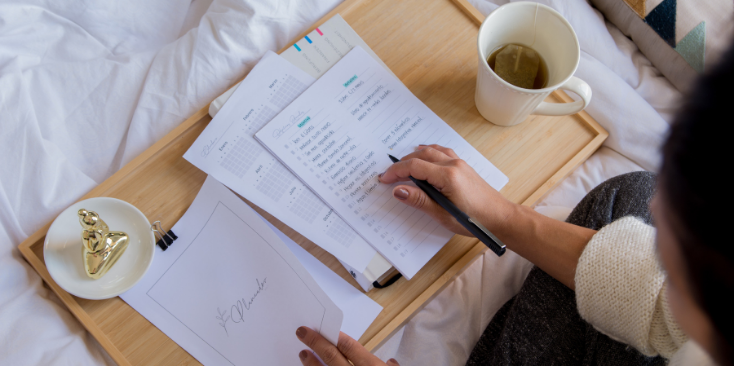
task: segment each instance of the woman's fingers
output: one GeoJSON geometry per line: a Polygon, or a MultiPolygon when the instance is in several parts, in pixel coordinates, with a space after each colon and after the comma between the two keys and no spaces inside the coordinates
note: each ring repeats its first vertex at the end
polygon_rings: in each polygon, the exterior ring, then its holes
{"type": "Polygon", "coordinates": [[[443,209],[424,192],[419,188],[413,186],[403,185],[399,185],[393,189],[393,196],[404,203],[410,206],[427,213],[432,217],[436,217],[443,213],[443,209]]]}
{"type": "MultiPolygon", "coordinates": [[[[297,337],[305,344],[313,350],[318,357],[316,357],[312,351],[304,350],[299,353],[299,358],[304,366],[323,366],[319,358],[329,366],[371,366],[384,365],[380,359],[373,355],[358,342],[341,331],[336,347],[318,333],[306,327],[299,327],[296,332],[297,337]]],[[[393,366],[399,366],[396,362],[387,364],[393,366]]]]}
{"type": "Polygon", "coordinates": [[[380,359],[372,354],[357,341],[340,331],[337,347],[340,352],[356,366],[365,366],[378,365],[382,363],[380,359]]]}
{"type": "Polygon", "coordinates": [[[419,188],[413,186],[403,185],[399,185],[393,189],[393,196],[404,203],[421,211],[426,213],[437,222],[457,233],[464,235],[472,235],[465,229],[439,205],[434,201],[423,191],[419,188]]]}
{"type": "MultiPolygon", "coordinates": [[[[431,162],[438,163],[448,161],[456,158],[446,154],[443,150],[447,149],[436,145],[431,145],[429,146],[420,146],[413,152],[400,159],[403,160],[407,160],[415,158],[431,162]]],[[[450,152],[455,156],[453,151],[450,152]]]]}
{"type": "Polygon", "coordinates": [[[379,178],[382,183],[391,183],[408,180],[411,175],[414,179],[426,180],[435,187],[440,190],[445,186],[445,175],[442,173],[443,167],[434,163],[415,158],[401,161],[391,165],[379,178]]]}
{"type": "Polygon", "coordinates": [[[302,350],[299,354],[299,358],[300,360],[304,366],[323,366],[323,364],[311,351],[307,350],[302,350]]]}
{"type": "Polygon", "coordinates": [[[398,362],[393,357],[386,362],[387,366],[400,366],[398,362]]]}
{"type": "Polygon", "coordinates": [[[437,181],[439,176],[435,174],[437,168],[444,164],[449,163],[453,160],[459,158],[453,150],[439,145],[420,145],[417,150],[405,156],[398,162],[390,166],[380,177],[380,182],[387,183],[404,182],[410,180],[409,176],[418,179],[425,180],[437,187],[440,183],[437,181]],[[434,163],[429,165],[423,163],[434,163]],[[418,177],[423,175],[423,179],[418,177]],[[434,179],[427,179],[429,177],[434,179]]]}
{"type": "MultiPolygon", "coordinates": [[[[326,365],[331,366],[352,366],[336,347],[317,332],[307,327],[299,327],[296,332],[297,338],[317,354],[326,365]]],[[[302,358],[302,363],[309,366],[314,365],[319,365],[318,361],[312,354],[310,355],[306,354],[305,360],[302,358]]],[[[300,352],[299,358],[304,354],[300,352]]]]}
{"type": "Polygon", "coordinates": [[[453,159],[457,159],[459,158],[457,154],[450,148],[444,147],[440,145],[434,144],[430,144],[432,145],[419,145],[419,149],[431,148],[439,151],[453,159]]]}

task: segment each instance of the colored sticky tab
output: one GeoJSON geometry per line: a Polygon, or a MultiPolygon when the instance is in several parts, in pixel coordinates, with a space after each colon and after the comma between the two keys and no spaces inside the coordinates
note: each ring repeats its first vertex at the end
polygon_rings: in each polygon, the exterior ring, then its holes
{"type": "Polygon", "coordinates": [[[297,44],[296,44],[293,45],[300,53],[301,49],[297,44]]]}
{"type": "Polygon", "coordinates": [[[319,28],[315,28],[315,29],[320,36],[323,36],[323,34],[320,30],[319,28]]]}
{"type": "Polygon", "coordinates": [[[313,43],[308,36],[303,37],[308,41],[309,44],[312,44],[313,43]]]}

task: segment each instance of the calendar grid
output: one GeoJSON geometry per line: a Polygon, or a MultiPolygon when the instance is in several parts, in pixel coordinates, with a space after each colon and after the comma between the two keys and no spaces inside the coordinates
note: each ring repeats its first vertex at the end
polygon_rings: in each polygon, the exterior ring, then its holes
{"type": "Polygon", "coordinates": [[[280,88],[270,100],[273,105],[277,106],[279,110],[282,110],[294,100],[306,89],[306,85],[305,85],[292,76],[288,76],[283,84],[280,88]]]}
{"type": "Polygon", "coordinates": [[[262,152],[263,148],[258,145],[248,141],[241,137],[235,145],[220,164],[224,168],[233,174],[242,179],[254,162],[262,152]]]}
{"type": "Polygon", "coordinates": [[[294,179],[294,177],[285,167],[280,164],[274,164],[260,181],[256,187],[256,189],[276,202],[278,202],[291,184],[294,179]]]}
{"type": "Polygon", "coordinates": [[[248,129],[257,132],[274,117],[278,114],[270,108],[264,105],[261,110],[251,124],[248,129]]]}
{"type": "Polygon", "coordinates": [[[313,223],[316,216],[324,206],[322,202],[314,193],[307,189],[306,188],[290,207],[290,211],[309,223],[313,223]]]}
{"type": "Polygon", "coordinates": [[[325,233],[339,243],[348,248],[357,236],[356,232],[344,222],[344,221],[337,217],[332,223],[325,233]]]}

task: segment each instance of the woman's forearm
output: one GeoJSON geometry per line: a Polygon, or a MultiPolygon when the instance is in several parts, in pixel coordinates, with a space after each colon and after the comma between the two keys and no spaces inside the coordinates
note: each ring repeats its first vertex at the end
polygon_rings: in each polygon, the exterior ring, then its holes
{"type": "Polygon", "coordinates": [[[579,258],[585,247],[596,231],[582,227],[552,219],[538,213],[531,208],[519,205],[513,205],[503,221],[495,224],[485,225],[506,244],[508,248],[525,258],[556,279],[570,288],[575,289],[574,280],[576,268],[579,258]]]}
{"type": "MultiPolygon", "coordinates": [[[[453,150],[438,145],[422,146],[393,165],[380,175],[380,181],[389,184],[401,181],[407,181],[410,177],[427,181],[467,214],[478,219],[512,250],[524,257],[569,287],[573,289],[576,266],[581,253],[595,231],[548,218],[527,207],[520,206],[509,201],[493,188],[468,164],[459,158],[453,150]]],[[[426,213],[439,223],[456,233],[467,235],[472,235],[440,206],[417,187],[409,185],[398,185],[392,189],[395,198],[410,206],[426,213]]]]}

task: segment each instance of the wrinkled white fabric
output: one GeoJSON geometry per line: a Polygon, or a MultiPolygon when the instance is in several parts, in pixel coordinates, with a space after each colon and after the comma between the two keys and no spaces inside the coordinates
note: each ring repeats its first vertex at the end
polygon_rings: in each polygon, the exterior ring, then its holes
{"type": "Polygon", "coordinates": [[[0,365],[82,365],[111,363],[107,356],[23,259],[16,248],[23,240],[223,91],[244,75],[267,50],[277,50],[337,5],[341,0],[312,1],[222,0],[123,1],[37,0],[38,1],[0,1],[0,224],[0,365]]]}
{"type": "MultiPolygon", "coordinates": [[[[28,236],[243,76],[267,49],[277,50],[335,6],[341,0],[307,1],[230,0],[114,1],[54,0],[16,1],[0,0],[0,365],[106,364],[111,361],[22,258],[16,247],[28,236]]],[[[589,189],[609,177],[632,170],[654,170],[660,158],[657,150],[679,94],[617,29],[607,23],[582,0],[566,1],[546,1],[569,19],[579,35],[583,54],[577,75],[590,83],[595,95],[587,111],[612,134],[603,147],[539,204],[560,213],[573,207],[589,189]]],[[[395,352],[386,352],[385,359],[396,355],[402,364],[462,364],[493,314],[519,288],[529,268],[528,262],[510,253],[499,259],[490,253],[475,262],[409,323],[400,337],[393,338],[395,352]]],[[[479,10],[486,14],[505,0],[474,0],[479,10]]]]}

